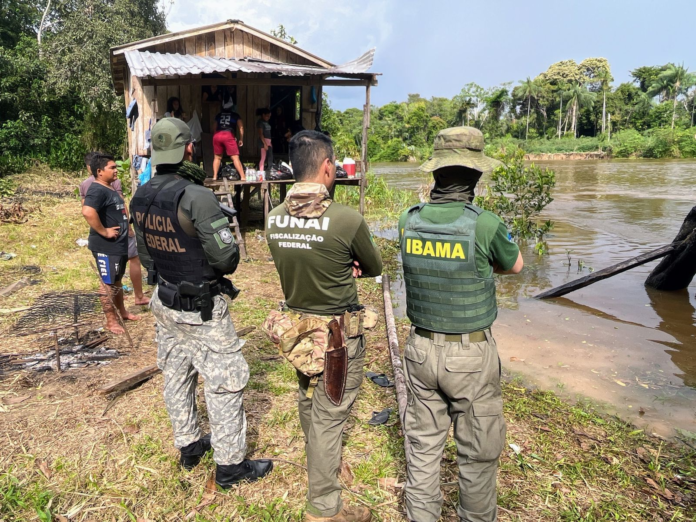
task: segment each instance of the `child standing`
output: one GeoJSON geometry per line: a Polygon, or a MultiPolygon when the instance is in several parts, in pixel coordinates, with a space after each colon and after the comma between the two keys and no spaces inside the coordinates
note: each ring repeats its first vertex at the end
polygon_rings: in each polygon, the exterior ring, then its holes
{"type": "Polygon", "coordinates": [[[272,128],[269,122],[271,115],[270,109],[266,108],[258,108],[256,114],[260,117],[256,125],[258,137],[258,144],[261,154],[259,166],[259,170],[262,171],[270,172],[273,164],[272,133],[272,128]],[[263,168],[266,162],[266,158],[268,158],[267,168],[263,168]]]}

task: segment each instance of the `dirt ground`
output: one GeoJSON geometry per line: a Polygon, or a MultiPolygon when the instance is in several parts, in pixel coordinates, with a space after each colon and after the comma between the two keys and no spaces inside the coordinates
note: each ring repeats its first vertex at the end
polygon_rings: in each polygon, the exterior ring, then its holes
{"type": "MultiPolygon", "coordinates": [[[[296,407],[297,387],[295,374],[259,329],[264,318],[283,296],[261,230],[245,231],[250,260],[242,262],[232,278],[243,291],[230,307],[236,327],[257,326],[247,337],[243,351],[252,371],[245,397],[249,457],[276,458],[274,473],[259,483],[238,485],[225,493],[210,483],[215,464],[209,454],[193,472],[181,471],[161,393],[162,375],[116,398],[97,393],[100,386],[155,363],[154,322],[147,308],[129,306],[143,318],[127,325],[135,345],[130,348],[124,336],[111,336],[105,345],[120,351],[122,356],[102,366],[60,372],[0,372],[0,522],[25,520],[134,521],[271,521],[302,520],[307,486],[304,445],[296,407]]],[[[508,378],[504,387],[508,433],[499,475],[500,521],[615,520],[687,521],[696,517],[696,470],[693,450],[643,433],[618,419],[600,414],[590,403],[568,404],[549,392],[527,389],[522,382],[508,378]]],[[[34,208],[24,223],[3,223],[0,232],[0,250],[18,254],[14,259],[0,261],[0,288],[14,281],[22,266],[37,265],[43,269],[36,283],[0,300],[1,353],[35,353],[44,347],[26,343],[12,333],[12,324],[19,314],[6,311],[33,303],[38,296],[49,291],[94,290],[97,283],[89,264],[90,252],[74,243],[88,231],[72,191],[79,180],[55,175],[47,190],[39,172],[16,177],[19,197],[26,208],[34,208]]],[[[403,444],[393,391],[365,381],[345,431],[341,477],[345,489],[344,501],[369,506],[376,520],[405,521],[402,496],[405,471],[403,444]],[[387,425],[375,427],[366,424],[373,412],[389,407],[394,410],[387,425]]],[[[456,449],[450,437],[442,460],[443,520],[456,521],[456,449]]],[[[367,337],[367,369],[392,376],[383,318],[367,337]]],[[[381,287],[372,280],[360,281],[361,301],[381,307],[381,287]]],[[[205,400],[199,386],[199,404],[204,425],[206,421],[205,400]]],[[[399,321],[397,326],[402,344],[409,326],[399,321]]]]}

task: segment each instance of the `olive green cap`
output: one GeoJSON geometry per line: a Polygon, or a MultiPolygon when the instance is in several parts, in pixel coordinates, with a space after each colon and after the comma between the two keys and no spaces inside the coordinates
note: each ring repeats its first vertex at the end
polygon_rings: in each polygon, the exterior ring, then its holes
{"type": "Polygon", "coordinates": [[[444,129],[437,134],[434,141],[433,154],[431,158],[421,165],[420,170],[428,173],[444,167],[461,166],[470,168],[487,173],[503,163],[487,156],[483,153],[484,145],[484,138],[481,131],[473,127],[462,126],[444,129]]]}
{"type": "Polygon", "coordinates": [[[186,146],[192,139],[190,129],[186,123],[176,118],[163,118],[155,124],[151,131],[152,154],[151,161],[152,166],[164,164],[179,164],[183,159],[186,146]]]}

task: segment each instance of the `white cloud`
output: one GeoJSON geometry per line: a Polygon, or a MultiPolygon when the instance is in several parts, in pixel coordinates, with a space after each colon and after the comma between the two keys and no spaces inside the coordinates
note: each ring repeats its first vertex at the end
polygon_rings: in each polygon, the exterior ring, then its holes
{"type": "Polygon", "coordinates": [[[267,32],[281,24],[285,26],[287,32],[296,38],[301,48],[335,63],[341,63],[357,57],[370,48],[379,47],[393,34],[389,15],[395,7],[395,0],[358,0],[351,2],[332,0],[273,1],[265,0],[196,0],[190,3],[183,0],[174,0],[167,22],[170,30],[175,31],[220,22],[229,19],[239,19],[251,26],[267,32]]]}

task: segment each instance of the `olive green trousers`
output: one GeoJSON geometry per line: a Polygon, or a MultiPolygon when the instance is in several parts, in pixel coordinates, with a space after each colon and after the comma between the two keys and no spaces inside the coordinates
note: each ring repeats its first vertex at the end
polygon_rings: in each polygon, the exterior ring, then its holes
{"type": "Polygon", "coordinates": [[[446,342],[443,334],[436,334],[434,339],[417,335],[413,326],[404,351],[404,369],[408,391],[408,401],[405,419],[405,430],[411,446],[405,492],[405,501],[408,519],[417,522],[434,522],[440,518],[443,499],[440,486],[440,465],[450,425],[454,422],[454,438],[457,448],[457,460],[459,471],[459,503],[457,511],[461,520],[467,522],[492,522],[497,520],[497,506],[496,481],[498,462],[505,441],[506,427],[502,412],[503,407],[500,383],[500,362],[495,342],[490,331],[486,330],[486,342],[469,343],[468,335],[463,335],[460,342],[446,342]]]}
{"type": "Polygon", "coordinates": [[[365,344],[363,336],[347,339],[348,359],[347,379],[342,403],[337,407],[327,398],[322,374],[310,400],[305,396],[311,379],[297,371],[299,383],[299,417],[305,437],[309,485],[307,511],[313,515],[323,517],[332,517],[342,509],[341,488],[338,478],[338,472],[341,462],[342,440],[344,427],[357,396],[363,377],[363,369],[365,354],[365,344]]]}

